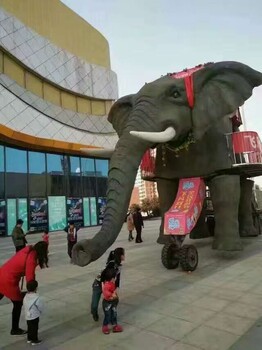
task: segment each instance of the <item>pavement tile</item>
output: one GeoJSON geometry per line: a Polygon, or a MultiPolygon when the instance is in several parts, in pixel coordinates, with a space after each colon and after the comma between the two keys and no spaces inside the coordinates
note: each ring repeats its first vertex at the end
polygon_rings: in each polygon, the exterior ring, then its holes
{"type": "Polygon", "coordinates": [[[183,338],[182,341],[186,343],[200,348],[204,350],[227,350],[239,337],[239,336],[227,332],[201,325],[183,338]]]}
{"type": "Polygon", "coordinates": [[[150,310],[146,310],[146,309],[141,308],[138,310],[136,310],[127,314],[125,314],[121,317],[121,321],[122,321],[129,324],[135,325],[140,328],[145,328],[151,324],[155,323],[156,321],[160,321],[160,323],[164,316],[163,315],[150,310]]]}
{"type": "Polygon", "coordinates": [[[192,303],[193,306],[197,306],[202,308],[211,310],[215,311],[219,311],[224,308],[231,303],[230,302],[230,301],[217,298],[209,296],[205,296],[192,303]]]}
{"type": "Polygon", "coordinates": [[[215,314],[215,311],[205,309],[200,307],[194,306],[194,304],[190,304],[192,305],[188,305],[184,306],[176,311],[173,316],[177,318],[185,320],[193,323],[196,325],[202,324],[203,322],[211,317],[215,314]]]}
{"type": "MultiPolygon", "coordinates": [[[[244,302],[242,303],[249,304],[255,306],[257,306],[261,311],[261,315],[262,313],[262,295],[258,295],[249,293],[239,298],[239,302],[244,302]]],[[[253,293],[253,290],[252,291],[253,293]]]]}
{"type": "MultiPolygon", "coordinates": [[[[102,347],[101,350],[114,350],[112,349],[121,350],[135,350],[133,349],[154,350],[152,349],[163,350],[170,349],[170,347],[174,342],[174,340],[145,330],[143,330],[131,336],[126,337],[124,341],[122,342],[116,341],[116,343],[108,347],[102,347]]],[[[118,336],[117,334],[116,337],[118,336]]]]}
{"type": "Polygon", "coordinates": [[[214,328],[226,331],[237,335],[241,335],[247,331],[253,324],[254,322],[253,320],[242,317],[231,315],[220,313],[213,316],[206,321],[205,320],[205,325],[214,328]]]}
{"type": "Polygon", "coordinates": [[[157,333],[163,336],[171,338],[175,340],[179,340],[181,339],[187,334],[192,331],[192,330],[197,326],[192,323],[181,319],[169,317],[165,317],[147,327],[146,329],[154,333],[157,333]]]}
{"type": "Polygon", "coordinates": [[[223,313],[231,315],[231,314],[234,315],[247,318],[253,319],[255,320],[259,318],[259,316],[260,318],[262,313],[261,308],[259,308],[249,304],[245,304],[237,301],[238,302],[234,302],[227,306],[223,311],[223,313]]]}
{"type": "Polygon", "coordinates": [[[176,343],[172,345],[172,346],[167,349],[168,350],[201,350],[203,349],[190,345],[180,342],[176,342],[176,343]]]}
{"type": "Polygon", "coordinates": [[[223,288],[219,287],[220,288],[216,288],[211,292],[209,294],[210,297],[222,299],[231,301],[235,301],[239,299],[245,292],[241,291],[232,290],[227,288],[223,288]]]}

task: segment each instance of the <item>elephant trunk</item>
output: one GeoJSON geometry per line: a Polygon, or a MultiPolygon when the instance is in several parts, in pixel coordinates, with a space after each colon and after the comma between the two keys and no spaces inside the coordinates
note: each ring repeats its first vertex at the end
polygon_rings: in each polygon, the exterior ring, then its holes
{"type": "Polygon", "coordinates": [[[86,266],[91,262],[97,260],[115,241],[121,229],[126,216],[138,168],[142,157],[145,152],[150,146],[149,142],[138,140],[129,134],[129,130],[122,135],[117,144],[111,159],[108,176],[107,204],[101,229],[92,239],[79,241],[74,247],[73,252],[72,259],[74,263],[80,266],[86,266]]]}

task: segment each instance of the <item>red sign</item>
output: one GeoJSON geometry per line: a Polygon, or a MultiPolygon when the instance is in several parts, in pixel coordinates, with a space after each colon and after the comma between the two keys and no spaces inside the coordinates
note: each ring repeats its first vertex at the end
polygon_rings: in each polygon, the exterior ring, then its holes
{"type": "Polygon", "coordinates": [[[200,178],[189,178],[187,179],[180,179],[178,193],[174,203],[167,213],[165,214],[164,223],[164,234],[171,235],[184,235],[190,233],[194,227],[200,215],[202,209],[203,201],[205,197],[205,185],[204,181],[200,178]]]}
{"type": "Polygon", "coordinates": [[[261,152],[261,142],[259,137],[257,133],[252,131],[246,131],[244,132],[236,132],[232,134],[233,149],[235,153],[246,153],[261,152]]]}

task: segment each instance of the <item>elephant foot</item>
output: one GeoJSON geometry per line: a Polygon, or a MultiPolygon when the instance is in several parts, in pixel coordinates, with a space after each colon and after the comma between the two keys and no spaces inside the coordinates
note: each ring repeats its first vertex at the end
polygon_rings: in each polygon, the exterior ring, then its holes
{"type": "Polygon", "coordinates": [[[250,226],[246,228],[243,228],[240,232],[240,237],[254,237],[258,236],[258,232],[257,232],[256,228],[252,227],[254,226],[250,226]]]}
{"type": "Polygon", "coordinates": [[[225,239],[224,237],[222,238],[214,238],[213,244],[212,245],[212,249],[223,251],[239,251],[243,250],[242,244],[240,239],[225,239]]]}
{"type": "Polygon", "coordinates": [[[168,235],[166,235],[160,234],[157,240],[158,245],[159,244],[163,244],[164,245],[169,243],[172,242],[171,237],[168,235]]]}

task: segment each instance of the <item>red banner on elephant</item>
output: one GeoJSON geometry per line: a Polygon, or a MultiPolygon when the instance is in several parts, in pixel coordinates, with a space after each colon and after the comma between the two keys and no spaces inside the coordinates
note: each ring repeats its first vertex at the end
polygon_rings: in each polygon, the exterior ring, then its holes
{"type": "Polygon", "coordinates": [[[200,215],[202,209],[203,203],[205,196],[205,184],[202,178],[189,178],[187,179],[180,179],[178,193],[176,197],[175,201],[172,206],[169,210],[165,215],[164,222],[164,234],[171,235],[184,235],[190,233],[194,227],[200,215]]]}

